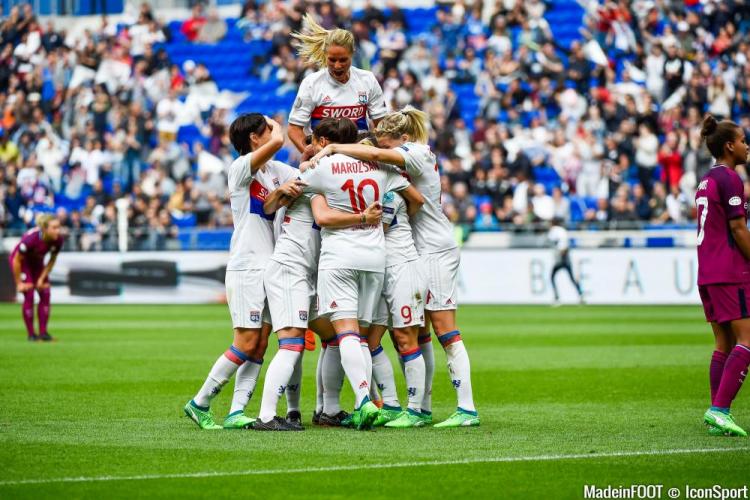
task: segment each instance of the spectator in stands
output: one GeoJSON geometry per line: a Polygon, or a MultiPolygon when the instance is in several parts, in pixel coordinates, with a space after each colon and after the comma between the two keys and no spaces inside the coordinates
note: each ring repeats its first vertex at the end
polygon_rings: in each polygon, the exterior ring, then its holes
{"type": "Polygon", "coordinates": [[[203,4],[199,2],[192,7],[192,12],[191,17],[184,21],[180,29],[181,33],[191,42],[197,41],[201,31],[207,20],[206,19],[203,13],[203,4]]]}
{"type": "Polygon", "coordinates": [[[215,43],[223,39],[227,32],[227,25],[225,21],[221,19],[216,8],[212,8],[209,12],[204,24],[200,28],[197,41],[207,43],[215,43]]]}

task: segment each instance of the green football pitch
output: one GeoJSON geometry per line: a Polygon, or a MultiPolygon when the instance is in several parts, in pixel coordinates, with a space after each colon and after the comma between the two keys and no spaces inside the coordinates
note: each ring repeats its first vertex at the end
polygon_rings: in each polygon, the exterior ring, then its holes
{"type": "MultiPolygon", "coordinates": [[[[667,487],[724,485],[737,488],[750,480],[750,439],[709,436],[700,419],[708,404],[708,366],[712,348],[711,334],[698,307],[462,307],[458,318],[471,360],[475,398],[482,421],[480,428],[354,431],[309,426],[315,395],[314,370],[317,353],[306,353],[302,403],[308,430],[301,433],[261,433],[253,431],[201,431],[182,415],[182,406],[197,390],[215,359],[228,347],[231,338],[228,312],[225,306],[54,306],[50,330],[60,341],[50,344],[27,343],[18,305],[2,305],[0,311],[0,498],[100,498],[345,497],[582,498],[585,485],[663,484],[667,487]]],[[[455,395],[446,372],[443,350],[436,344],[434,409],[437,422],[454,410],[455,395]]],[[[745,388],[732,410],[739,424],[750,428],[750,388],[745,388]]],[[[216,416],[228,411],[232,382],[213,404],[216,416]]],[[[261,384],[247,414],[257,415],[261,384]]],[[[273,340],[265,359],[268,365],[276,349],[273,340]]],[[[344,389],[345,405],[351,405],[351,390],[344,389]]],[[[395,363],[392,346],[385,347],[395,363]]]]}

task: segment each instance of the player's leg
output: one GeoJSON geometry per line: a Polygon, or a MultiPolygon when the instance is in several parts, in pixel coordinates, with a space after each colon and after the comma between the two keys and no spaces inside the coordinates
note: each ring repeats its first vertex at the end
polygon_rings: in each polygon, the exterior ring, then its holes
{"type": "Polygon", "coordinates": [[[450,376],[457,395],[457,411],[442,423],[436,424],[437,427],[474,426],[480,423],[473,400],[469,357],[456,322],[456,311],[459,256],[458,249],[452,251],[429,255],[427,268],[429,288],[428,295],[431,300],[427,302],[425,307],[434,331],[445,352],[450,376]]]}
{"type": "Polygon", "coordinates": [[[302,428],[292,427],[282,418],[276,415],[277,407],[280,396],[287,391],[293,374],[302,357],[302,353],[304,349],[304,338],[306,327],[288,327],[277,330],[279,349],[268,367],[264,384],[261,406],[259,416],[254,427],[257,430],[302,430],[302,428]]]}
{"type": "Polygon", "coordinates": [[[421,406],[424,395],[425,371],[425,364],[418,341],[419,325],[400,328],[394,328],[394,336],[398,345],[398,350],[404,366],[408,398],[407,410],[403,412],[395,419],[385,424],[386,427],[399,428],[420,427],[426,424],[421,412],[421,406]]]}
{"type": "MultiPolygon", "coordinates": [[[[34,323],[34,288],[31,288],[23,293],[22,316],[27,332],[27,337],[29,341],[34,341],[38,340],[38,336],[35,334],[34,323]]],[[[21,280],[27,284],[35,285],[34,276],[29,266],[22,262],[21,280]]]]}
{"type": "Polygon", "coordinates": [[[431,325],[428,314],[425,314],[425,327],[419,329],[418,341],[425,364],[425,379],[423,400],[420,406],[423,419],[428,424],[432,424],[432,389],[435,365],[434,350],[430,331],[431,325]]]}
{"type": "Polygon", "coordinates": [[[564,264],[564,268],[567,273],[579,296],[579,299],[582,303],[583,299],[583,292],[579,282],[575,279],[571,263],[569,258],[567,256],[564,264]]]}
{"type": "Polygon", "coordinates": [[[736,344],[736,339],[729,324],[720,324],[712,321],[711,325],[715,340],[715,349],[712,355],[709,372],[711,402],[713,403],[720,384],[726,361],[736,344]]]}
{"type": "MultiPolygon", "coordinates": [[[[386,330],[386,325],[376,324],[371,327],[368,342],[371,349],[371,354],[373,366],[373,386],[377,386],[382,395],[382,401],[381,410],[377,419],[374,424],[376,426],[381,426],[399,416],[402,410],[398,398],[393,368],[391,362],[382,345],[382,338],[386,330]]],[[[378,323],[382,323],[382,320],[377,320],[378,323]]]]}
{"type": "MultiPolygon", "coordinates": [[[[37,312],[39,327],[39,340],[46,341],[51,341],[55,339],[48,333],[47,327],[51,311],[51,290],[48,278],[42,288],[37,288],[37,292],[39,295],[39,302],[37,306],[37,312]]],[[[38,278],[35,275],[35,283],[38,278]]]]}
{"type": "Polygon", "coordinates": [[[373,323],[368,330],[367,339],[369,352],[372,359],[372,376],[370,390],[370,398],[381,410],[384,402],[380,392],[387,388],[388,381],[387,378],[387,373],[383,373],[379,365],[381,361],[379,357],[382,352],[381,342],[387,327],[387,313],[385,319],[382,319],[380,315],[380,306],[378,313],[373,319],[373,323]],[[381,372],[379,379],[379,371],[381,372]]]}
{"type": "Polygon", "coordinates": [[[325,354],[320,362],[323,406],[319,421],[322,426],[339,426],[350,415],[340,409],[340,396],[345,375],[341,361],[341,355],[335,331],[329,320],[320,316],[315,320],[310,322],[310,327],[321,339],[326,345],[325,354]]]}
{"type": "Polygon", "coordinates": [[[555,278],[558,272],[564,267],[562,263],[558,262],[554,266],[551,272],[550,279],[553,291],[554,297],[554,301],[556,304],[559,303],[559,295],[557,287],[555,278]]]}

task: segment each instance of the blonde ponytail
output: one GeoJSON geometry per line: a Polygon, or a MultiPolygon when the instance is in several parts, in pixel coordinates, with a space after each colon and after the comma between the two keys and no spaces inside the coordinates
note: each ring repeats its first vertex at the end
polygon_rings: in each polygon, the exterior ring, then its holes
{"type": "Polygon", "coordinates": [[[35,221],[37,226],[43,230],[45,230],[49,224],[55,217],[54,215],[47,213],[42,213],[37,215],[35,221]]]}
{"type": "Polygon", "coordinates": [[[327,60],[327,51],[330,46],[335,45],[340,46],[346,49],[352,54],[354,53],[354,35],[349,31],[341,29],[326,30],[315,21],[311,15],[307,14],[303,17],[302,23],[303,27],[301,32],[291,34],[297,41],[295,44],[299,55],[306,64],[315,64],[321,68],[326,66],[327,60]]]}
{"type": "Polygon", "coordinates": [[[411,106],[407,106],[400,111],[389,113],[379,123],[374,133],[379,136],[386,135],[395,138],[404,134],[408,135],[411,141],[424,144],[428,142],[429,135],[428,128],[428,115],[424,112],[417,109],[411,106]]]}

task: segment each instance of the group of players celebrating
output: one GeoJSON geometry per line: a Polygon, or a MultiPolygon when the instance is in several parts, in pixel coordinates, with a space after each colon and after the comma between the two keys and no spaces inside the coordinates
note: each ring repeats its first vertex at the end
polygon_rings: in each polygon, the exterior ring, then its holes
{"type": "Polygon", "coordinates": [[[445,351],[451,379],[457,394],[457,411],[434,427],[477,426],[480,422],[473,400],[469,358],[456,323],[459,253],[451,225],[440,209],[440,176],[435,156],[429,149],[427,115],[411,107],[387,114],[381,88],[372,73],[351,66],[355,37],[345,29],[325,30],[308,17],[303,32],[295,34],[302,57],[324,68],[304,78],[289,118],[289,138],[303,155],[298,169],[272,159],[285,142],[280,124],[257,113],[241,115],[230,126],[230,139],[240,155],[229,168],[228,179],[234,227],[226,276],[227,298],[234,328],[233,345],[216,361],[200,390],[184,407],[185,412],[201,429],[242,428],[280,431],[303,430],[300,408],[301,362],[308,327],[320,337],[322,345],[317,368],[317,399],[314,424],[365,429],[377,426],[404,428],[432,425],[431,393],[434,364],[430,324],[445,351]],[[258,419],[249,418],[244,411],[256,387],[271,330],[278,335],[279,349],[266,372],[258,419]],[[396,393],[393,368],[380,343],[388,329],[400,357],[407,388],[408,406],[403,410],[396,393]],[[215,423],[209,404],[234,374],[235,386],[230,411],[221,425],[215,423]],[[345,375],[356,397],[352,414],[340,409],[340,392],[345,375]],[[276,416],[278,400],[286,394],[287,418],[276,416]],[[374,129],[368,132],[368,115],[374,129]]]}

